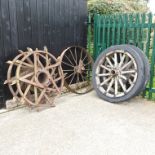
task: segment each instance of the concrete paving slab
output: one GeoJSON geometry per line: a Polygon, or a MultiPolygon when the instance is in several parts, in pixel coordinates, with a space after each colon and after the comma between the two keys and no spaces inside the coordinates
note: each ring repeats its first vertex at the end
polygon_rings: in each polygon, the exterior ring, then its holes
{"type": "Polygon", "coordinates": [[[31,111],[26,108],[23,108],[12,112],[6,113],[0,115],[0,155],[155,155],[155,103],[138,97],[122,104],[112,104],[99,99],[94,92],[80,96],[72,94],[68,94],[57,99],[56,102],[57,107],[47,109],[40,112],[31,111]]]}

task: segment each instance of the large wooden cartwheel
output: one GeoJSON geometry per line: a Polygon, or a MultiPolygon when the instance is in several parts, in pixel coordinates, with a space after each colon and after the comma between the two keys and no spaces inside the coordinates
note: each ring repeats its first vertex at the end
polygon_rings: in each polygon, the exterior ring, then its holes
{"type": "Polygon", "coordinates": [[[84,94],[90,92],[92,89],[92,72],[93,60],[89,53],[83,47],[77,46],[71,46],[73,47],[69,47],[63,51],[61,55],[62,61],[62,66],[65,77],[65,85],[67,89],[74,93],[79,94],[84,94]]]}

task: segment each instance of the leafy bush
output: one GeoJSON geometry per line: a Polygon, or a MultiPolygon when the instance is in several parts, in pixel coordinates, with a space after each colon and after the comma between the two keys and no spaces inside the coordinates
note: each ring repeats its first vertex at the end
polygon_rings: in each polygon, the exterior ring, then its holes
{"type": "Polygon", "coordinates": [[[88,10],[91,15],[96,14],[94,13],[103,14],[107,14],[124,13],[130,13],[143,12],[147,12],[148,8],[147,9],[147,4],[145,0],[137,1],[137,2],[134,0],[88,0],[88,10]]]}

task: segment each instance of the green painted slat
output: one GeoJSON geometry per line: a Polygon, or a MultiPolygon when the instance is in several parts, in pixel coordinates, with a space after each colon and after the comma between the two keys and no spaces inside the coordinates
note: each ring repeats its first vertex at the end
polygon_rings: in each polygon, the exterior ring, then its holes
{"type": "Polygon", "coordinates": [[[97,26],[98,16],[96,14],[94,17],[94,51],[93,56],[95,60],[97,56],[97,26]]]}
{"type": "Polygon", "coordinates": [[[103,24],[102,33],[102,50],[106,49],[106,43],[105,40],[106,42],[105,33],[105,29],[106,19],[103,15],[102,20],[103,24]]]}
{"type": "Polygon", "coordinates": [[[127,43],[126,42],[126,37],[127,31],[128,17],[126,13],[124,16],[123,14],[123,19],[124,25],[122,33],[123,31],[123,44],[127,43]]]}
{"type": "Polygon", "coordinates": [[[111,20],[111,17],[109,15],[107,18],[108,25],[109,25],[107,29],[107,47],[111,46],[110,45],[110,28],[111,22],[110,24],[111,20]]]}
{"type": "Polygon", "coordinates": [[[113,19],[113,27],[111,28],[112,30],[112,45],[116,44],[115,43],[115,39],[116,27],[116,21],[114,20],[115,18],[115,14],[112,19],[113,19]]]}
{"type": "MultiPolygon", "coordinates": [[[[101,29],[99,28],[97,32],[97,55],[101,54],[98,52],[100,52],[101,44],[101,29]]],[[[101,16],[99,16],[98,19],[98,23],[97,23],[100,28],[101,22],[101,16]]]]}
{"type": "MultiPolygon", "coordinates": [[[[155,61],[155,36],[154,34],[153,42],[152,56],[151,61],[151,73],[149,86],[150,90],[153,88],[154,77],[154,73],[155,61]]],[[[152,93],[153,92],[149,91],[149,99],[152,99],[152,93]]],[[[155,33],[155,27],[154,29],[154,33],[155,33]]]]}
{"type": "Polygon", "coordinates": [[[117,34],[116,39],[117,37],[116,44],[120,44],[120,35],[121,21],[121,15],[116,16],[118,17],[117,21],[118,19],[117,23],[118,22],[117,30],[117,34]]]}
{"type": "MultiPolygon", "coordinates": [[[[148,37],[146,38],[148,38],[146,46],[146,49],[147,53],[146,54],[149,59],[149,55],[150,51],[149,53],[150,46],[150,42],[151,32],[151,26],[148,27],[148,31],[147,35],[148,37]]],[[[152,13],[148,14],[148,23],[149,25],[152,24],[152,14],[150,14],[152,13]]]]}
{"type": "MultiPolygon", "coordinates": [[[[138,44],[139,49],[141,47],[139,46],[141,41],[140,34],[140,28],[139,26],[136,30],[136,35],[135,40],[137,46],[138,44]]],[[[140,18],[138,13],[137,15],[136,13],[136,24],[139,25],[140,23],[140,19],[138,18],[140,18]]]]}
{"type": "Polygon", "coordinates": [[[146,54],[146,49],[144,49],[144,47],[146,40],[145,42],[146,29],[145,30],[144,26],[146,19],[146,14],[143,13],[141,16],[142,21],[141,25],[142,24],[141,28],[142,26],[142,40],[143,44],[142,49],[146,54]]]}

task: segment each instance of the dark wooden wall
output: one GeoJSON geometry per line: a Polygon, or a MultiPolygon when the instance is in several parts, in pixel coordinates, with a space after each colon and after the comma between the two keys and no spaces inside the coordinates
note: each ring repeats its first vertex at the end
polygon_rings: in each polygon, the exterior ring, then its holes
{"type": "Polygon", "coordinates": [[[62,49],[68,46],[76,44],[77,45],[86,46],[86,27],[87,15],[86,0],[0,0],[0,106],[4,105],[4,101],[9,96],[7,95],[9,91],[4,85],[3,87],[3,83],[6,77],[7,67],[5,63],[6,60],[11,59],[17,54],[18,49],[24,50],[28,47],[42,49],[45,44],[51,53],[57,56],[61,53],[62,49]]]}

